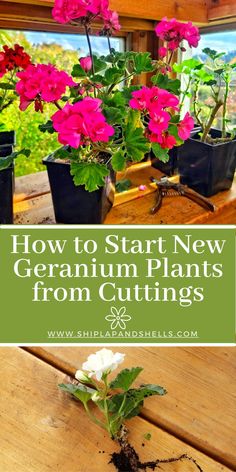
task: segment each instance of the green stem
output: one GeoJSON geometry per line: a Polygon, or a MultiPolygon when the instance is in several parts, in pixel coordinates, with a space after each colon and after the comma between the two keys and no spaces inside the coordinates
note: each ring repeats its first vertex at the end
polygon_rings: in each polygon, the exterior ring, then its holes
{"type": "Polygon", "coordinates": [[[84,403],[84,407],[90,419],[96,424],[106,430],[107,430],[106,426],[99,420],[96,418],[90,410],[87,404],[88,403],[84,403]]]}
{"type": "Polygon", "coordinates": [[[227,106],[227,102],[229,91],[229,83],[230,82],[226,81],[225,86],[225,91],[223,103],[222,120],[222,138],[225,138],[226,136],[226,120],[227,106]]]}
{"type": "Polygon", "coordinates": [[[221,102],[220,100],[215,106],[212,111],[209,119],[207,123],[203,132],[201,140],[202,142],[206,142],[207,136],[210,130],[216,115],[218,111],[223,104],[222,100],[221,102]]]}

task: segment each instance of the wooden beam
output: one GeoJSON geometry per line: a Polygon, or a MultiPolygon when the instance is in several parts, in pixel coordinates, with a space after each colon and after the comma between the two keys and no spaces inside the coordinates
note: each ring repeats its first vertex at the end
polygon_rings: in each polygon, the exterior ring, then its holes
{"type": "MultiPolygon", "coordinates": [[[[164,15],[170,18],[175,17],[180,20],[185,21],[189,20],[201,24],[207,24],[207,9],[206,0],[194,0],[194,2],[189,2],[189,0],[140,0],[110,0],[110,7],[118,12],[122,16],[150,20],[160,20],[164,15]]],[[[52,7],[54,0],[10,0],[10,2],[17,3],[34,5],[39,6],[45,6],[52,7]]],[[[6,2],[6,0],[1,0],[0,4],[6,2]]]]}
{"type": "MultiPolygon", "coordinates": [[[[0,1],[0,28],[27,29],[46,31],[56,31],[66,33],[76,33],[83,32],[82,28],[74,27],[70,25],[62,25],[55,22],[52,17],[51,10],[51,6],[33,5],[30,8],[25,4],[17,2],[10,2],[0,1]]],[[[154,22],[149,20],[126,18],[121,17],[120,19],[122,26],[119,36],[124,36],[126,32],[132,32],[140,29],[143,31],[153,31],[154,27],[154,22]]],[[[99,29],[102,25],[96,24],[94,30],[99,29]]]]}
{"type": "Polygon", "coordinates": [[[215,1],[211,1],[210,7],[208,9],[208,20],[209,22],[216,21],[220,21],[236,17],[236,2],[233,0],[234,1],[226,0],[217,0],[215,1]]]}

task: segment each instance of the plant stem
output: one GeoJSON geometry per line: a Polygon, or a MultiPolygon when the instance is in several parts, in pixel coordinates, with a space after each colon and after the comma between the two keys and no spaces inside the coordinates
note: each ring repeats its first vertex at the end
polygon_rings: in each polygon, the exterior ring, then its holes
{"type": "Polygon", "coordinates": [[[106,426],[99,420],[96,418],[90,410],[87,404],[88,403],[84,403],[84,407],[90,419],[96,424],[106,430],[107,430],[106,426]]]}
{"type": "Polygon", "coordinates": [[[215,106],[212,111],[209,119],[207,123],[203,132],[201,140],[202,142],[206,142],[207,136],[211,128],[213,122],[218,111],[223,104],[223,103],[220,99],[215,105],[215,106]]]}
{"type": "Polygon", "coordinates": [[[229,91],[229,84],[228,80],[226,80],[225,85],[226,88],[225,89],[223,104],[222,121],[222,138],[225,138],[226,136],[226,121],[227,106],[227,102],[229,91]]]}
{"type": "Polygon", "coordinates": [[[87,41],[89,50],[89,54],[91,58],[92,62],[92,69],[93,75],[95,75],[95,71],[93,58],[92,47],[89,34],[89,29],[87,24],[84,25],[87,41]]]}
{"type": "Polygon", "coordinates": [[[112,54],[112,51],[110,37],[108,33],[107,38],[108,42],[108,46],[110,54],[112,54]]]}
{"type": "Polygon", "coordinates": [[[56,101],[52,102],[54,103],[56,107],[60,110],[62,110],[62,108],[58,102],[56,101]]]}

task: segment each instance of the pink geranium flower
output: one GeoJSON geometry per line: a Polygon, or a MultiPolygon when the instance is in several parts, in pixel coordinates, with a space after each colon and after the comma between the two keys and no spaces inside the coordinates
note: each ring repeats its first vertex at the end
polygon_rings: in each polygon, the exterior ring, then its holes
{"type": "Polygon", "coordinates": [[[63,109],[58,111],[52,116],[53,126],[58,133],[58,140],[61,144],[66,145],[68,144],[73,147],[76,148],[84,144],[88,144],[91,142],[108,142],[110,137],[114,134],[114,128],[107,123],[100,107],[101,103],[101,100],[87,97],[73,105],[67,103],[63,109]]]}
{"type": "Polygon", "coordinates": [[[53,18],[59,23],[68,23],[74,20],[80,20],[85,17],[89,22],[92,16],[96,16],[96,20],[102,20],[104,23],[104,29],[111,31],[116,30],[120,30],[120,25],[118,19],[118,14],[114,12],[109,9],[109,0],[55,0],[54,9],[53,7],[52,14],[53,18]]]}
{"type": "Polygon", "coordinates": [[[174,18],[170,20],[167,19],[165,16],[157,25],[155,29],[156,34],[159,38],[167,43],[167,48],[172,51],[177,50],[183,40],[187,41],[190,47],[197,47],[200,37],[198,28],[194,26],[191,22],[186,23],[182,23],[178,21],[174,18]]]}
{"type": "Polygon", "coordinates": [[[162,148],[165,149],[171,149],[175,146],[177,142],[175,137],[171,135],[167,132],[165,132],[161,134],[150,133],[149,139],[151,142],[155,142],[159,143],[162,148]]]}
{"type": "Polygon", "coordinates": [[[158,107],[155,107],[151,109],[150,114],[150,119],[148,127],[153,133],[160,134],[165,130],[167,130],[169,125],[170,117],[169,113],[161,109],[158,109],[158,107]]]}
{"type": "Polygon", "coordinates": [[[80,64],[83,69],[86,73],[90,71],[92,67],[92,58],[89,56],[85,57],[83,57],[79,59],[80,64]]]}
{"type": "Polygon", "coordinates": [[[160,47],[158,51],[159,57],[162,58],[166,57],[168,51],[166,47],[160,47]]]}
{"type": "Polygon", "coordinates": [[[150,88],[143,86],[141,89],[136,91],[132,92],[132,97],[134,97],[130,100],[129,104],[131,108],[140,110],[144,110],[149,108],[150,104],[151,95],[150,88]]]}
{"type": "Polygon", "coordinates": [[[17,73],[17,77],[20,79],[16,86],[16,91],[20,97],[20,109],[25,110],[30,104],[33,101],[38,104],[35,107],[36,111],[42,111],[42,107],[38,106],[40,102],[54,102],[60,99],[65,92],[67,86],[72,87],[77,85],[69,75],[65,71],[60,71],[50,64],[46,65],[42,63],[37,65],[29,65],[25,71],[17,73]]]}
{"type": "Polygon", "coordinates": [[[188,139],[190,136],[190,134],[194,126],[194,121],[192,117],[190,116],[189,112],[187,112],[184,117],[182,121],[177,125],[178,129],[178,134],[181,139],[184,140],[188,139]]]}

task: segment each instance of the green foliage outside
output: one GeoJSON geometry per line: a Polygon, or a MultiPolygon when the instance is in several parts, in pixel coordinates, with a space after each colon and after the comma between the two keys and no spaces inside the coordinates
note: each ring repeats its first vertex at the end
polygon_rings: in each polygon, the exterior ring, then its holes
{"type": "MultiPolygon", "coordinates": [[[[15,164],[16,176],[20,176],[31,173],[34,173],[45,169],[42,163],[42,159],[52,151],[59,147],[56,134],[51,135],[47,133],[43,133],[37,128],[40,124],[45,123],[56,110],[53,105],[44,106],[44,113],[35,113],[33,103],[23,114],[19,109],[19,104],[17,101],[1,113],[1,122],[4,126],[6,130],[15,130],[17,138],[17,149],[31,149],[31,155],[28,159],[24,156],[20,156],[16,159],[15,164]]],[[[71,50],[66,50],[58,44],[48,44],[34,45],[28,41],[23,32],[11,32],[2,30],[0,34],[0,44],[1,48],[5,44],[12,46],[17,43],[23,46],[27,53],[31,55],[33,62],[51,63],[55,65],[60,69],[67,70],[70,74],[74,63],[78,61],[78,52],[71,50]]]]}

